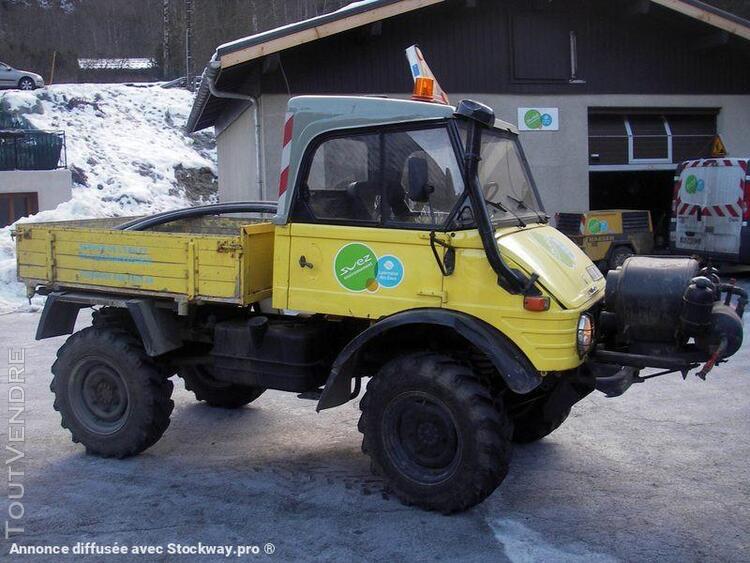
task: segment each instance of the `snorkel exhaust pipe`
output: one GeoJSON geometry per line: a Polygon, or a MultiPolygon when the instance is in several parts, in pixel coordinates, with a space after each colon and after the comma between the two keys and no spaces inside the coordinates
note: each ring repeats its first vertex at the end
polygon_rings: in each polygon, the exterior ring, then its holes
{"type": "Polygon", "coordinates": [[[458,104],[454,115],[467,121],[468,130],[465,160],[465,183],[468,188],[469,195],[478,229],[487,258],[493,270],[498,275],[498,284],[510,292],[515,294],[528,292],[534,286],[534,275],[529,281],[521,274],[511,269],[504,261],[499,251],[494,235],[494,230],[490,216],[485,203],[482,188],[478,176],[478,166],[481,159],[482,134],[484,128],[493,126],[495,122],[495,113],[490,107],[472,100],[463,100],[458,104]]]}

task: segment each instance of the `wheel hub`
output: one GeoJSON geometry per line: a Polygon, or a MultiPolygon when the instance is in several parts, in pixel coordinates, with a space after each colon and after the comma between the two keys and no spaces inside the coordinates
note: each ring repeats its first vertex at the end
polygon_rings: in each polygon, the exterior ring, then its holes
{"type": "Polygon", "coordinates": [[[70,381],[70,401],[76,415],[83,425],[93,432],[101,434],[111,433],[119,429],[125,423],[129,403],[126,385],[120,373],[112,366],[105,362],[89,359],[82,362],[75,368],[70,381]]]}
{"type": "Polygon", "coordinates": [[[418,482],[432,483],[444,480],[454,472],[460,458],[460,442],[455,422],[447,406],[443,402],[417,391],[403,394],[396,398],[386,407],[383,417],[385,444],[387,453],[406,475],[418,482]]]}

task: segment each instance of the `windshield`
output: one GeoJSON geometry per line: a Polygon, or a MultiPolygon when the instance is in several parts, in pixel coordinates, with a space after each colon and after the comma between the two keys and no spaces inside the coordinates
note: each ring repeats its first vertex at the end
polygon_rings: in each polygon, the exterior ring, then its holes
{"type": "MultiPolygon", "coordinates": [[[[517,221],[526,222],[545,221],[546,217],[543,212],[531,180],[516,137],[506,132],[495,129],[483,130],[481,156],[478,168],[478,175],[489,214],[493,222],[517,221]]],[[[465,147],[467,130],[463,123],[459,122],[463,142],[465,147]]],[[[466,219],[465,214],[461,219],[466,219]]]]}

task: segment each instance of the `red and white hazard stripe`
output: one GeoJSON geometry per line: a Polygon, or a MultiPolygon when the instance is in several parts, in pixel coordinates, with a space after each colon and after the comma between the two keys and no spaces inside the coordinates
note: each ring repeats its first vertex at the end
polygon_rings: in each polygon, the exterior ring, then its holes
{"type": "Polygon", "coordinates": [[[290,162],[291,146],[293,127],[294,117],[292,113],[286,113],[285,122],[283,130],[282,143],[281,168],[279,183],[279,196],[281,197],[286,191],[288,187],[290,168],[290,162]]]}

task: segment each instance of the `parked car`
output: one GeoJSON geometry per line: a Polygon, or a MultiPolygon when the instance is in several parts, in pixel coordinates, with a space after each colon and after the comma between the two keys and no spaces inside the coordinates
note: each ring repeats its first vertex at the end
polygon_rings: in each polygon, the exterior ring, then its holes
{"type": "Polygon", "coordinates": [[[738,158],[715,158],[683,162],[678,166],[674,191],[670,238],[670,247],[673,253],[695,255],[720,263],[750,264],[750,230],[747,225],[750,214],[750,157],[738,158]]]}
{"type": "Polygon", "coordinates": [[[0,61],[0,89],[8,89],[6,88],[25,90],[33,90],[44,86],[44,80],[40,75],[28,71],[16,69],[0,61]]]}

